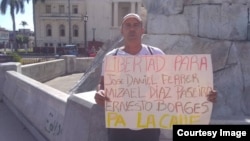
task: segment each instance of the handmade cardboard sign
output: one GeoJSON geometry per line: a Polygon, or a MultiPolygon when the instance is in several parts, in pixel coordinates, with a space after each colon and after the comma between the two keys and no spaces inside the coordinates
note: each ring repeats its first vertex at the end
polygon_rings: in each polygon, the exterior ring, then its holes
{"type": "Polygon", "coordinates": [[[160,55],[138,56],[110,56],[106,57],[103,65],[104,77],[105,94],[109,97],[111,101],[105,103],[105,112],[106,128],[128,128],[132,129],[155,128],[172,129],[172,125],[177,124],[209,124],[212,108],[212,103],[208,101],[206,96],[213,88],[213,78],[211,58],[209,54],[199,54],[195,55],[160,55]]]}

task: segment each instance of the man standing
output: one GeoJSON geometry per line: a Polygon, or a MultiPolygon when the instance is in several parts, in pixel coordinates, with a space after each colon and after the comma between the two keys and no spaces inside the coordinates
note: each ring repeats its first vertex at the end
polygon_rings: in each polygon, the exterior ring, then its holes
{"type": "MultiPolygon", "coordinates": [[[[121,27],[121,33],[124,38],[124,46],[120,47],[121,48],[114,49],[106,54],[106,56],[111,55],[115,56],[118,55],[122,56],[139,55],[161,55],[165,54],[162,50],[156,47],[153,47],[148,45],[142,44],[142,35],[144,34],[144,30],[141,17],[137,14],[133,13],[130,13],[123,17],[123,19],[121,27]]],[[[108,141],[159,141],[160,131],[160,129],[142,129],[138,130],[124,129],[117,129],[109,128],[108,131],[108,141]]],[[[105,95],[104,86],[104,78],[103,74],[104,72],[102,70],[101,80],[97,91],[95,96],[95,100],[98,105],[104,106],[105,102],[111,100],[105,95]]],[[[216,97],[216,93],[212,92],[210,97],[209,98],[210,101],[214,101],[216,97]]]]}

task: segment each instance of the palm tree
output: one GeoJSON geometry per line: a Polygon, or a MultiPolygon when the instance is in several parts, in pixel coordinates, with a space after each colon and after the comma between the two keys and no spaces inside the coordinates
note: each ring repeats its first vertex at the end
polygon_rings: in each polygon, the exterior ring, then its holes
{"type": "MultiPolygon", "coordinates": [[[[2,14],[6,14],[7,8],[9,5],[10,7],[10,13],[12,21],[13,33],[13,43],[15,51],[17,51],[16,40],[16,28],[15,15],[19,13],[19,12],[24,13],[25,10],[24,5],[25,0],[2,0],[0,5],[0,9],[2,14]]],[[[26,0],[28,4],[29,1],[30,0],[26,0]]]]}
{"type": "Polygon", "coordinates": [[[24,30],[25,26],[27,26],[29,24],[25,21],[21,21],[20,25],[22,25],[24,30]]]}
{"type": "Polygon", "coordinates": [[[35,17],[36,13],[35,6],[36,2],[41,1],[41,2],[45,2],[45,0],[32,0],[33,4],[33,19],[34,29],[35,35],[34,33],[35,37],[35,47],[37,47],[37,42],[36,33],[35,29],[36,31],[36,18],[35,20],[36,15],[35,17]]]}

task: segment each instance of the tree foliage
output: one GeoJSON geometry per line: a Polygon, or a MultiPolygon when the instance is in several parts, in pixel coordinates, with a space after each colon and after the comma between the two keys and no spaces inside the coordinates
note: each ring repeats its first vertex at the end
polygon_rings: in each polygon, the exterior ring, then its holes
{"type": "Polygon", "coordinates": [[[20,25],[24,26],[23,27],[24,29],[26,25],[27,26],[29,24],[25,21],[21,21],[20,25]]]}
{"type": "Polygon", "coordinates": [[[16,36],[16,40],[18,44],[28,44],[29,40],[29,37],[25,35],[21,34],[19,34],[16,36]]]}
{"type": "MultiPolygon", "coordinates": [[[[24,3],[26,1],[28,4],[29,0],[6,0],[2,0],[0,4],[0,8],[1,14],[6,14],[7,8],[10,7],[10,13],[12,21],[13,33],[14,33],[13,36],[14,40],[16,37],[16,26],[15,15],[19,13],[19,12],[24,13],[25,10],[24,3]]],[[[14,42],[14,48],[17,52],[17,47],[15,39],[14,42]]]]}

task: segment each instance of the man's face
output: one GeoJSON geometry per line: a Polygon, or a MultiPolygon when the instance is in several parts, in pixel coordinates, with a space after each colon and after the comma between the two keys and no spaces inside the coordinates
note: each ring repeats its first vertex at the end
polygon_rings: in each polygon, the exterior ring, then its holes
{"type": "Polygon", "coordinates": [[[144,30],[142,26],[141,21],[140,23],[137,19],[131,18],[127,19],[122,25],[121,32],[124,37],[124,39],[129,41],[130,39],[130,41],[135,40],[141,40],[141,37],[144,32],[144,30]]]}

